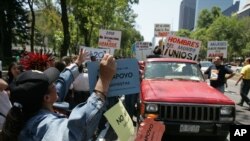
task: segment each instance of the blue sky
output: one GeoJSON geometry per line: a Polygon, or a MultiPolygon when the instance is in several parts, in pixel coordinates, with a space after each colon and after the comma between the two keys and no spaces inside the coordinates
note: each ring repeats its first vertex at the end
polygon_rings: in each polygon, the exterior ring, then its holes
{"type": "MultiPolygon", "coordinates": [[[[139,5],[134,5],[133,8],[134,12],[138,14],[138,16],[136,19],[136,29],[140,31],[143,36],[145,41],[149,41],[151,42],[153,37],[154,31],[154,25],[155,23],[159,23],[170,24],[171,26],[171,30],[177,31],[178,30],[179,18],[179,10],[180,4],[182,0],[140,0],[140,1],[139,5]]],[[[241,4],[244,3],[245,0],[241,0],[241,4]]]]}

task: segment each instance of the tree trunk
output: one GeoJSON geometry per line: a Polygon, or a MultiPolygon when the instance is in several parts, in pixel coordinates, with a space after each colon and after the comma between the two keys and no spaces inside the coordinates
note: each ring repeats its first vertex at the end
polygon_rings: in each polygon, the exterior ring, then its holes
{"type": "Polygon", "coordinates": [[[60,6],[61,5],[62,16],[61,19],[63,27],[64,36],[63,45],[61,46],[60,55],[62,57],[67,55],[67,52],[69,48],[70,42],[69,24],[68,20],[67,9],[66,0],[60,0],[61,2],[60,6]]]}
{"type": "Polygon", "coordinates": [[[9,13],[8,9],[6,13],[6,11],[4,11],[8,3],[1,3],[0,16],[0,53],[0,59],[4,62],[6,62],[11,59],[12,55],[11,52],[12,45],[11,47],[12,39],[12,30],[11,23],[7,21],[11,21],[13,19],[11,14],[7,14],[9,13]]]}
{"type": "Polygon", "coordinates": [[[31,13],[32,18],[31,23],[31,31],[30,44],[31,52],[34,52],[34,36],[35,22],[35,15],[33,7],[33,0],[29,0],[28,2],[31,13]]]}

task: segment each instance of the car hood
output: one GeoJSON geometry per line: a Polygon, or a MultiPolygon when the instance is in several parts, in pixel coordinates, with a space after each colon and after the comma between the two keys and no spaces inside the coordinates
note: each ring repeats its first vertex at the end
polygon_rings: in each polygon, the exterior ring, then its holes
{"type": "Polygon", "coordinates": [[[155,80],[143,79],[141,85],[141,97],[143,101],[148,102],[160,102],[181,103],[187,103],[218,104],[232,105],[235,103],[226,96],[203,81],[199,81],[179,80],[155,80]]]}

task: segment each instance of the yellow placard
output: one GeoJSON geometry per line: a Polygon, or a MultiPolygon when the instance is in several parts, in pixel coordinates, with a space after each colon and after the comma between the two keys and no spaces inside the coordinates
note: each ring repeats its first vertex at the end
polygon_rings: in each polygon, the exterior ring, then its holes
{"type": "Polygon", "coordinates": [[[114,130],[118,136],[119,140],[122,141],[128,141],[130,137],[134,134],[135,131],[134,130],[133,124],[131,119],[125,108],[120,100],[118,100],[120,101],[116,104],[106,112],[105,111],[104,115],[107,119],[114,130]]]}

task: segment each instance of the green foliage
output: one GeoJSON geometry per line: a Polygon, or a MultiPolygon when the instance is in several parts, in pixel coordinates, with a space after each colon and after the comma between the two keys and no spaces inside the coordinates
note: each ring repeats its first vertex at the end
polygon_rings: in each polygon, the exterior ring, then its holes
{"type": "Polygon", "coordinates": [[[23,44],[28,42],[29,34],[28,29],[29,31],[29,23],[27,11],[24,7],[25,3],[25,0],[1,0],[0,3],[0,32],[1,30],[0,39],[0,58],[2,59],[11,58],[12,56],[11,52],[12,44],[23,44]]]}
{"type": "Polygon", "coordinates": [[[178,31],[175,35],[177,36],[189,38],[191,34],[191,31],[187,29],[182,29],[178,31]]]}
{"type": "Polygon", "coordinates": [[[199,13],[199,17],[197,23],[197,27],[200,28],[208,28],[213,22],[215,20],[222,15],[221,10],[219,7],[214,7],[210,10],[212,11],[210,11],[207,9],[202,10],[200,14],[199,13]]]}
{"type": "Polygon", "coordinates": [[[207,47],[208,37],[206,36],[207,32],[207,29],[205,28],[198,28],[192,32],[190,36],[192,38],[196,40],[202,41],[201,42],[202,44],[200,49],[200,53],[199,57],[204,59],[205,58],[206,58],[207,47]]]}
{"type": "Polygon", "coordinates": [[[243,23],[238,21],[237,17],[226,17],[222,16],[215,20],[214,22],[209,28],[207,31],[209,40],[228,41],[228,56],[230,60],[233,55],[233,53],[241,54],[241,51],[244,46],[245,48],[246,42],[244,42],[244,36],[243,32],[244,32],[242,29],[243,23]]]}

